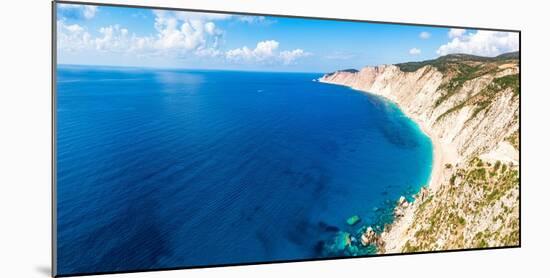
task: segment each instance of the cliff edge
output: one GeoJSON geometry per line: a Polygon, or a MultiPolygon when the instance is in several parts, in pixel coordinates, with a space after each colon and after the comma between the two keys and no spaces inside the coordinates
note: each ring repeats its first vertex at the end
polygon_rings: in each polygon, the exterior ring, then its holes
{"type": "Polygon", "coordinates": [[[320,78],[320,82],[342,85],[384,97],[398,104],[407,115],[419,124],[424,131],[432,140],[434,147],[434,160],[431,179],[426,191],[419,193],[414,202],[400,209],[393,224],[388,226],[380,236],[383,243],[378,253],[391,253],[505,246],[519,246],[519,54],[515,52],[493,57],[484,57],[462,54],[454,54],[427,61],[369,67],[358,70],[344,70],[326,74],[320,78]]]}

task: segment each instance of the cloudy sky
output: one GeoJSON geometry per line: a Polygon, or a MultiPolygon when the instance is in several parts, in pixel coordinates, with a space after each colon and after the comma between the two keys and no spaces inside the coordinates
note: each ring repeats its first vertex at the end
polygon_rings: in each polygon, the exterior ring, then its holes
{"type": "Polygon", "coordinates": [[[347,68],[360,68],[364,66],[431,59],[443,55],[454,53],[465,53],[486,56],[494,56],[519,49],[519,36],[514,33],[416,26],[271,17],[249,16],[143,9],[135,8],[57,4],[57,26],[58,64],[69,64],[214,69],[324,72],[347,68]]]}

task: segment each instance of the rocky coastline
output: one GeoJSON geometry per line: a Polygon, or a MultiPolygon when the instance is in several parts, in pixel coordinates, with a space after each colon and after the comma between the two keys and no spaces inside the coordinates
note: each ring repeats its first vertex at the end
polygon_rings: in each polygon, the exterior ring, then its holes
{"type": "Polygon", "coordinates": [[[319,78],[319,82],[346,86],[364,92],[380,96],[396,103],[432,140],[434,157],[430,182],[418,192],[410,203],[403,195],[397,202],[393,211],[394,221],[378,232],[368,225],[361,234],[360,241],[362,246],[375,246],[378,253],[393,253],[501,246],[513,246],[519,243],[519,61],[515,54],[492,58],[457,55],[445,56],[435,60],[421,62],[419,67],[410,64],[386,65],[334,72],[319,78]]]}

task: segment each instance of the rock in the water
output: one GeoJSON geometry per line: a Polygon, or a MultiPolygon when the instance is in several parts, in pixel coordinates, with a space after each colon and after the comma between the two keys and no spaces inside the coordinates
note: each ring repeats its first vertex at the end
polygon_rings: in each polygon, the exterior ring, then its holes
{"type": "Polygon", "coordinates": [[[352,216],[346,220],[347,224],[352,226],[353,225],[354,225],[360,221],[361,220],[359,216],[355,215],[352,216]]]}
{"type": "Polygon", "coordinates": [[[338,249],[342,250],[344,249],[351,244],[351,236],[349,233],[345,232],[344,232],[340,234],[337,239],[337,245],[338,249]]]}
{"type": "Polygon", "coordinates": [[[363,246],[367,246],[376,242],[377,240],[377,236],[372,227],[368,227],[361,237],[361,243],[363,246]]]}
{"type": "Polygon", "coordinates": [[[398,206],[404,206],[402,205],[407,204],[407,201],[405,197],[403,196],[401,196],[398,201],[398,206]]]}
{"type": "Polygon", "coordinates": [[[351,236],[349,233],[345,232],[339,232],[333,239],[326,247],[329,252],[330,253],[339,254],[337,253],[343,252],[346,248],[346,247],[351,245],[351,236]]]}

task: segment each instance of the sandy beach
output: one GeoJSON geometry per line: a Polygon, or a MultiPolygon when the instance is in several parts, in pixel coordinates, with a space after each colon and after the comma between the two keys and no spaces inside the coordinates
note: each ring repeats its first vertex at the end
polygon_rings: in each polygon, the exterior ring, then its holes
{"type": "MultiPolygon", "coordinates": [[[[472,198],[482,201],[485,196],[494,196],[495,186],[482,188],[480,193],[476,189],[460,187],[459,190],[441,190],[447,186],[452,175],[463,169],[467,169],[472,159],[477,157],[489,165],[499,161],[511,167],[517,166],[519,162],[518,142],[519,143],[518,122],[519,102],[517,97],[519,65],[512,57],[511,62],[495,72],[493,66],[499,64],[498,60],[488,60],[480,66],[490,71],[479,71],[481,76],[467,81],[454,91],[451,99],[442,98],[443,94],[442,87],[450,85],[447,72],[440,72],[436,66],[424,67],[403,70],[402,65],[390,65],[368,66],[356,71],[338,71],[324,75],[319,81],[344,86],[385,98],[397,105],[406,116],[417,124],[420,129],[431,139],[433,159],[430,177],[426,185],[427,191],[421,190],[422,194],[410,203],[394,200],[397,216],[379,236],[380,253],[402,253],[407,241],[411,244],[411,250],[425,250],[463,248],[468,246],[491,245],[515,244],[519,242],[518,235],[518,202],[514,203],[509,201],[506,196],[517,196],[518,189],[513,187],[508,194],[491,204],[484,210],[472,212],[461,210],[460,207],[471,206],[472,198]],[[485,89],[496,80],[505,77],[511,81],[509,86],[490,96],[491,104],[480,107],[473,95],[485,96],[485,89]],[[415,235],[420,230],[424,231],[433,218],[438,220],[437,229],[443,231],[433,235],[429,229],[429,240],[418,242],[415,235]],[[456,224],[444,220],[456,216],[458,222],[469,232],[456,234],[456,224]],[[418,209],[426,197],[435,197],[424,213],[420,213],[418,209]],[[491,227],[492,234],[485,239],[475,238],[484,232],[491,227]],[[485,113],[478,115],[474,113],[484,108],[485,113]],[[505,236],[500,233],[493,233],[498,230],[505,231],[505,236]],[[452,205],[446,202],[454,197],[452,205]],[[466,99],[471,100],[471,103],[462,102],[466,99]],[[456,106],[461,102],[464,106],[456,106]]],[[[504,180],[487,182],[495,185],[505,182],[508,186],[514,186],[512,180],[500,176],[504,180]]],[[[454,61],[450,63],[467,64],[467,61],[454,61]]]]}
{"type": "MultiPolygon", "coordinates": [[[[453,165],[457,162],[458,153],[456,154],[455,148],[451,146],[443,145],[440,138],[434,133],[425,121],[416,116],[411,113],[395,99],[389,99],[383,96],[381,96],[395,103],[396,103],[406,116],[416,123],[425,134],[431,139],[433,155],[432,168],[430,179],[427,186],[430,195],[434,194],[442,183],[446,180],[445,171],[445,164],[449,163],[453,165]]],[[[404,211],[404,215],[393,222],[389,231],[380,235],[385,243],[385,254],[397,253],[401,253],[403,247],[410,237],[407,233],[408,229],[412,224],[417,206],[417,202],[412,202],[404,211]]]]}
{"type": "MultiPolygon", "coordinates": [[[[430,195],[434,194],[442,183],[449,177],[445,177],[445,164],[449,164],[454,165],[458,160],[458,155],[453,146],[444,145],[441,140],[431,129],[425,121],[412,114],[396,100],[389,99],[398,105],[405,115],[415,122],[426,135],[430,138],[432,142],[433,158],[431,175],[427,186],[430,195]]],[[[404,215],[393,222],[389,231],[380,235],[385,243],[385,254],[397,253],[401,253],[404,245],[410,238],[407,232],[413,221],[415,212],[418,205],[418,202],[412,202],[404,211],[404,215]]]]}
{"type": "MultiPolygon", "coordinates": [[[[434,194],[442,183],[445,181],[445,163],[451,163],[452,165],[455,160],[456,154],[451,153],[450,148],[446,148],[442,145],[441,141],[426,125],[423,121],[418,120],[406,113],[408,117],[409,117],[418,124],[424,133],[431,139],[433,148],[433,156],[432,171],[428,185],[429,195],[434,194]]],[[[409,239],[407,232],[413,221],[415,212],[418,204],[414,202],[406,208],[403,216],[397,219],[391,224],[391,228],[388,232],[381,235],[385,243],[385,254],[402,253],[402,248],[409,239]]]]}
{"type": "MultiPolygon", "coordinates": [[[[453,165],[458,161],[458,155],[453,146],[444,145],[439,137],[435,134],[424,120],[411,113],[398,100],[373,92],[367,91],[351,86],[352,89],[365,93],[375,95],[383,98],[396,104],[402,110],[405,115],[417,124],[422,131],[431,139],[433,155],[432,168],[430,179],[427,186],[430,195],[435,193],[447,177],[445,175],[445,164],[449,163],[453,165]]],[[[413,221],[417,203],[414,202],[404,210],[404,215],[394,221],[391,225],[389,232],[382,233],[381,237],[385,244],[385,254],[396,253],[402,253],[401,249],[409,239],[407,232],[413,221]]],[[[340,84],[320,79],[318,81],[322,82],[340,85],[340,84]]]]}
{"type": "MultiPolygon", "coordinates": [[[[425,134],[431,139],[432,143],[433,158],[432,169],[428,186],[430,192],[435,192],[443,180],[444,176],[443,175],[445,170],[444,165],[447,163],[455,164],[457,160],[458,154],[456,154],[455,148],[451,146],[443,146],[440,139],[431,129],[426,122],[408,111],[404,106],[400,104],[398,100],[379,94],[375,92],[366,91],[353,87],[349,87],[355,90],[365,93],[381,97],[396,104],[406,116],[416,123],[425,134]]],[[[322,82],[331,84],[342,85],[337,83],[319,79],[319,82],[322,82]]]]}

